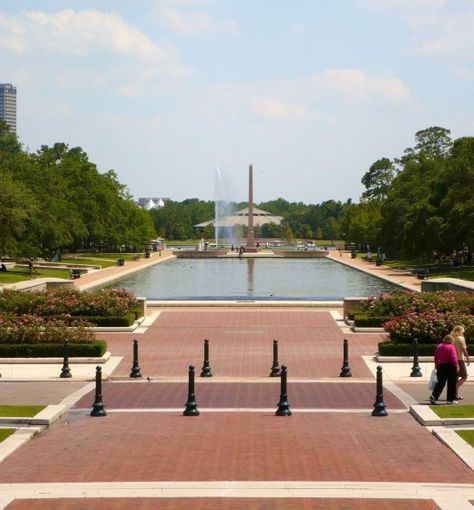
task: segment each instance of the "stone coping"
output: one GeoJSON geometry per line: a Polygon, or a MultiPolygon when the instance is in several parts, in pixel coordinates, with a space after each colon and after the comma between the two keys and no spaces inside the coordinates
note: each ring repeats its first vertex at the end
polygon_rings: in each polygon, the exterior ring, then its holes
{"type": "Polygon", "coordinates": [[[431,409],[430,405],[421,405],[419,404],[410,406],[410,412],[423,426],[436,426],[438,427],[470,425],[470,426],[474,425],[474,417],[470,418],[441,418],[431,409]]]}
{"type": "Polygon", "coordinates": [[[433,427],[432,432],[439,440],[449,448],[467,465],[474,470],[474,448],[460,437],[453,429],[448,429],[444,427],[433,427]]]}
{"type": "MultiPolygon", "coordinates": [[[[41,358],[0,358],[0,364],[58,364],[63,363],[63,358],[53,357],[45,358],[41,358]]],[[[69,363],[74,364],[102,364],[107,362],[111,356],[111,352],[107,351],[103,356],[99,357],[69,357],[69,363]]]]}
{"type": "Polygon", "coordinates": [[[65,414],[67,406],[59,404],[57,405],[49,405],[47,406],[33,417],[0,417],[0,425],[11,424],[16,425],[48,426],[65,414]]]}
{"type": "Polygon", "coordinates": [[[281,301],[237,300],[155,300],[151,300],[146,302],[148,307],[231,307],[240,307],[245,308],[252,307],[275,308],[296,307],[329,308],[342,308],[343,301],[307,301],[303,300],[299,301],[281,301]]]}

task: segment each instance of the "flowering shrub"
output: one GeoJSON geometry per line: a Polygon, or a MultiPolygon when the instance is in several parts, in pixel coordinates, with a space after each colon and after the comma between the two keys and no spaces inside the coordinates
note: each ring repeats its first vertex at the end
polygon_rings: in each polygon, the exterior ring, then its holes
{"type": "Polygon", "coordinates": [[[92,343],[95,339],[95,335],[85,327],[89,324],[81,321],[74,321],[71,329],[65,321],[54,319],[46,319],[38,316],[30,315],[26,315],[18,316],[14,315],[0,314],[0,344],[10,344],[25,343],[29,344],[44,343],[63,343],[66,339],[71,343],[92,343]]]}
{"type": "Polygon", "coordinates": [[[102,290],[87,292],[81,292],[75,289],[63,288],[58,288],[38,293],[31,293],[13,290],[6,290],[0,294],[0,312],[9,312],[16,315],[25,314],[44,316],[58,316],[62,315],[73,316],[122,316],[137,309],[138,303],[134,295],[123,289],[102,290]]]}
{"type": "Polygon", "coordinates": [[[435,309],[439,312],[457,311],[466,314],[470,314],[471,310],[474,306],[474,294],[469,292],[447,291],[440,292],[430,292],[424,293],[406,292],[386,293],[371,298],[361,305],[361,311],[365,312],[370,316],[399,316],[409,311],[414,311],[419,313],[435,309]]]}
{"type": "Polygon", "coordinates": [[[474,333],[474,316],[455,311],[438,311],[434,308],[422,312],[410,311],[406,312],[402,315],[384,323],[383,326],[388,333],[392,342],[401,343],[411,343],[415,338],[421,343],[437,343],[457,325],[463,325],[466,329],[466,338],[471,338],[474,333]]]}

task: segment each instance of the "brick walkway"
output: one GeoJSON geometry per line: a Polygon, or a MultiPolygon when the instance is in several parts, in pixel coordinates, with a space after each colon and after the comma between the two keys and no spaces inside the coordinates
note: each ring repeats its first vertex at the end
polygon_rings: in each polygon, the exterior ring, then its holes
{"type": "MultiPolygon", "coordinates": [[[[85,395],[67,416],[0,462],[0,483],[186,482],[241,481],[317,482],[408,483],[447,484],[474,484],[474,474],[462,461],[408,414],[395,396],[386,390],[384,396],[390,416],[383,418],[371,417],[369,412],[375,397],[374,379],[361,357],[375,353],[382,334],[344,334],[328,312],[307,310],[165,310],[145,334],[113,333],[100,335],[107,340],[112,355],[125,357],[113,374],[113,380],[103,384],[103,397],[107,410],[128,408],[128,412],[111,412],[104,418],[89,418],[92,394],[85,395]],[[272,340],[279,339],[280,362],[289,365],[289,405],[305,410],[330,409],[334,412],[296,412],[290,417],[277,417],[263,408],[276,408],[279,395],[279,380],[268,378],[272,362],[272,340]],[[181,412],[160,412],[160,408],[183,408],[187,395],[186,377],[189,363],[196,366],[196,395],[202,414],[198,417],[183,417],[181,412]],[[198,377],[202,363],[204,337],[211,341],[211,362],[214,378],[203,380],[198,377]],[[142,381],[130,381],[132,341],[139,338],[142,381]],[[349,338],[352,379],[339,379],[342,360],[342,339],[349,338]],[[207,412],[206,408],[232,408],[233,412],[207,412]],[[238,408],[253,408],[254,412],[240,412],[238,408]],[[136,412],[141,407],[155,412],[136,412]],[[144,382],[148,374],[153,382],[144,382]]],[[[130,498],[122,491],[123,498],[95,500],[92,493],[87,500],[16,500],[8,505],[8,510],[77,509],[120,509],[125,508],[179,510],[193,506],[196,510],[345,509],[438,509],[433,500],[365,499],[368,493],[352,499],[274,498],[268,491],[265,497],[237,499],[224,497],[181,499],[130,498]]]]}
{"type": "MultiPolygon", "coordinates": [[[[372,408],[376,395],[375,383],[352,383],[349,378],[340,383],[292,383],[288,383],[288,396],[290,404],[293,408],[308,409],[367,409],[372,408]]],[[[276,408],[280,393],[280,379],[272,379],[270,383],[215,383],[207,379],[200,379],[195,385],[195,394],[200,408],[276,408]]],[[[174,408],[183,408],[187,397],[188,387],[187,383],[104,383],[102,392],[104,404],[109,408],[133,409],[174,408]]],[[[404,409],[403,404],[386,389],[384,394],[386,406],[390,409],[404,409]]],[[[82,397],[75,407],[90,409],[94,400],[94,391],[82,397]]]]}
{"type": "Polygon", "coordinates": [[[204,413],[198,417],[185,417],[176,413],[129,413],[111,414],[104,418],[91,418],[85,415],[55,425],[50,430],[31,441],[0,464],[0,483],[36,482],[179,481],[236,480],[338,481],[395,482],[474,483],[474,473],[408,414],[392,414],[384,418],[342,413],[301,413],[285,418],[263,413],[204,413]]]}
{"type": "Polygon", "coordinates": [[[96,499],[91,498],[86,501],[79,499],[64,499],[59,501],[50,499],[36,500],[17,500],[7,506],[8,510],[78,510],[148,510],[188,510],[192,506],[193,510],[349,510],[438,510],[439,508],[434,502],[423,500],[402,500],[336,499],[303,499],[299,498],[291,499],[282,498],[266,500],[249,498],[250,499],[234,498],[230,499],[216,498],[193,498],[191,505],[188,499],[156,499],[150,498],[96,499]]]}
{"type": "Polygon", "coordinates": [[[286,364],[293,378],[307,378],[338,377],[341,369],[343,338],[349,338],[351,369],[354,377],[373,377],[360,356],[374,353],[383,336],[375,334],[344,334],[328,312],[308,311],[233,311],[219,310],[211,311],[189,310],[185,311],[163,311],[146,333],[141,335],[119,333],[101,334],[100,337],[106,340],[112,354],[125,357],[112,375],[128,378],[132,361],[132,339],[138,338],[140,351],[140,367],[144,376],[161,377],[187,377],[188,365],[202,366],[203,354],[203,342],[205,338],[210,340],[211,362],[214,376],[235,377],[268,377],[272,362],[273,339],[279,340],[279,360],[281,364],[286,364]]]}

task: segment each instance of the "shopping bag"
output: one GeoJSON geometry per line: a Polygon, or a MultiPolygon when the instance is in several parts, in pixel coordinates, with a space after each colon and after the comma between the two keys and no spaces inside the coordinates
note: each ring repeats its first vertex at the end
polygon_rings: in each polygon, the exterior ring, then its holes
{"type": "Polygon", "coordinates": [[[433,390],[435,387],[438,381],[437,377],[437,373],[436,369],[433,369],[429,380],[428,387],[429,390],[433,390]]]}

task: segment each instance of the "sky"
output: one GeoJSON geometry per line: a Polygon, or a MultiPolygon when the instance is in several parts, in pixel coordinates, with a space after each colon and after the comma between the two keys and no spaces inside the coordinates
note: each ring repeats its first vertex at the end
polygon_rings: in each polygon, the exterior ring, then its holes
{"type": "Polygon", "coordinates": [[[435,125],[450,129],[453,139],[474,134],[474,0],[132,0],[0,0],[0,82],[17,86],[19,139],[31,151],[59,142],[82,147],[101,172],[115,170],[134,197],[166,197],[180,201],[191,197],[214,201],[216,174],[225,184],[229,200],[246,201],[248,165],[254,166],[254,199],[256,203],[279,198],[313,204],[332,199],[358,201],[364,189],[360,180],[371,164],[382,157],[395,158],[415,144],[415,132],[435,125]]]}

